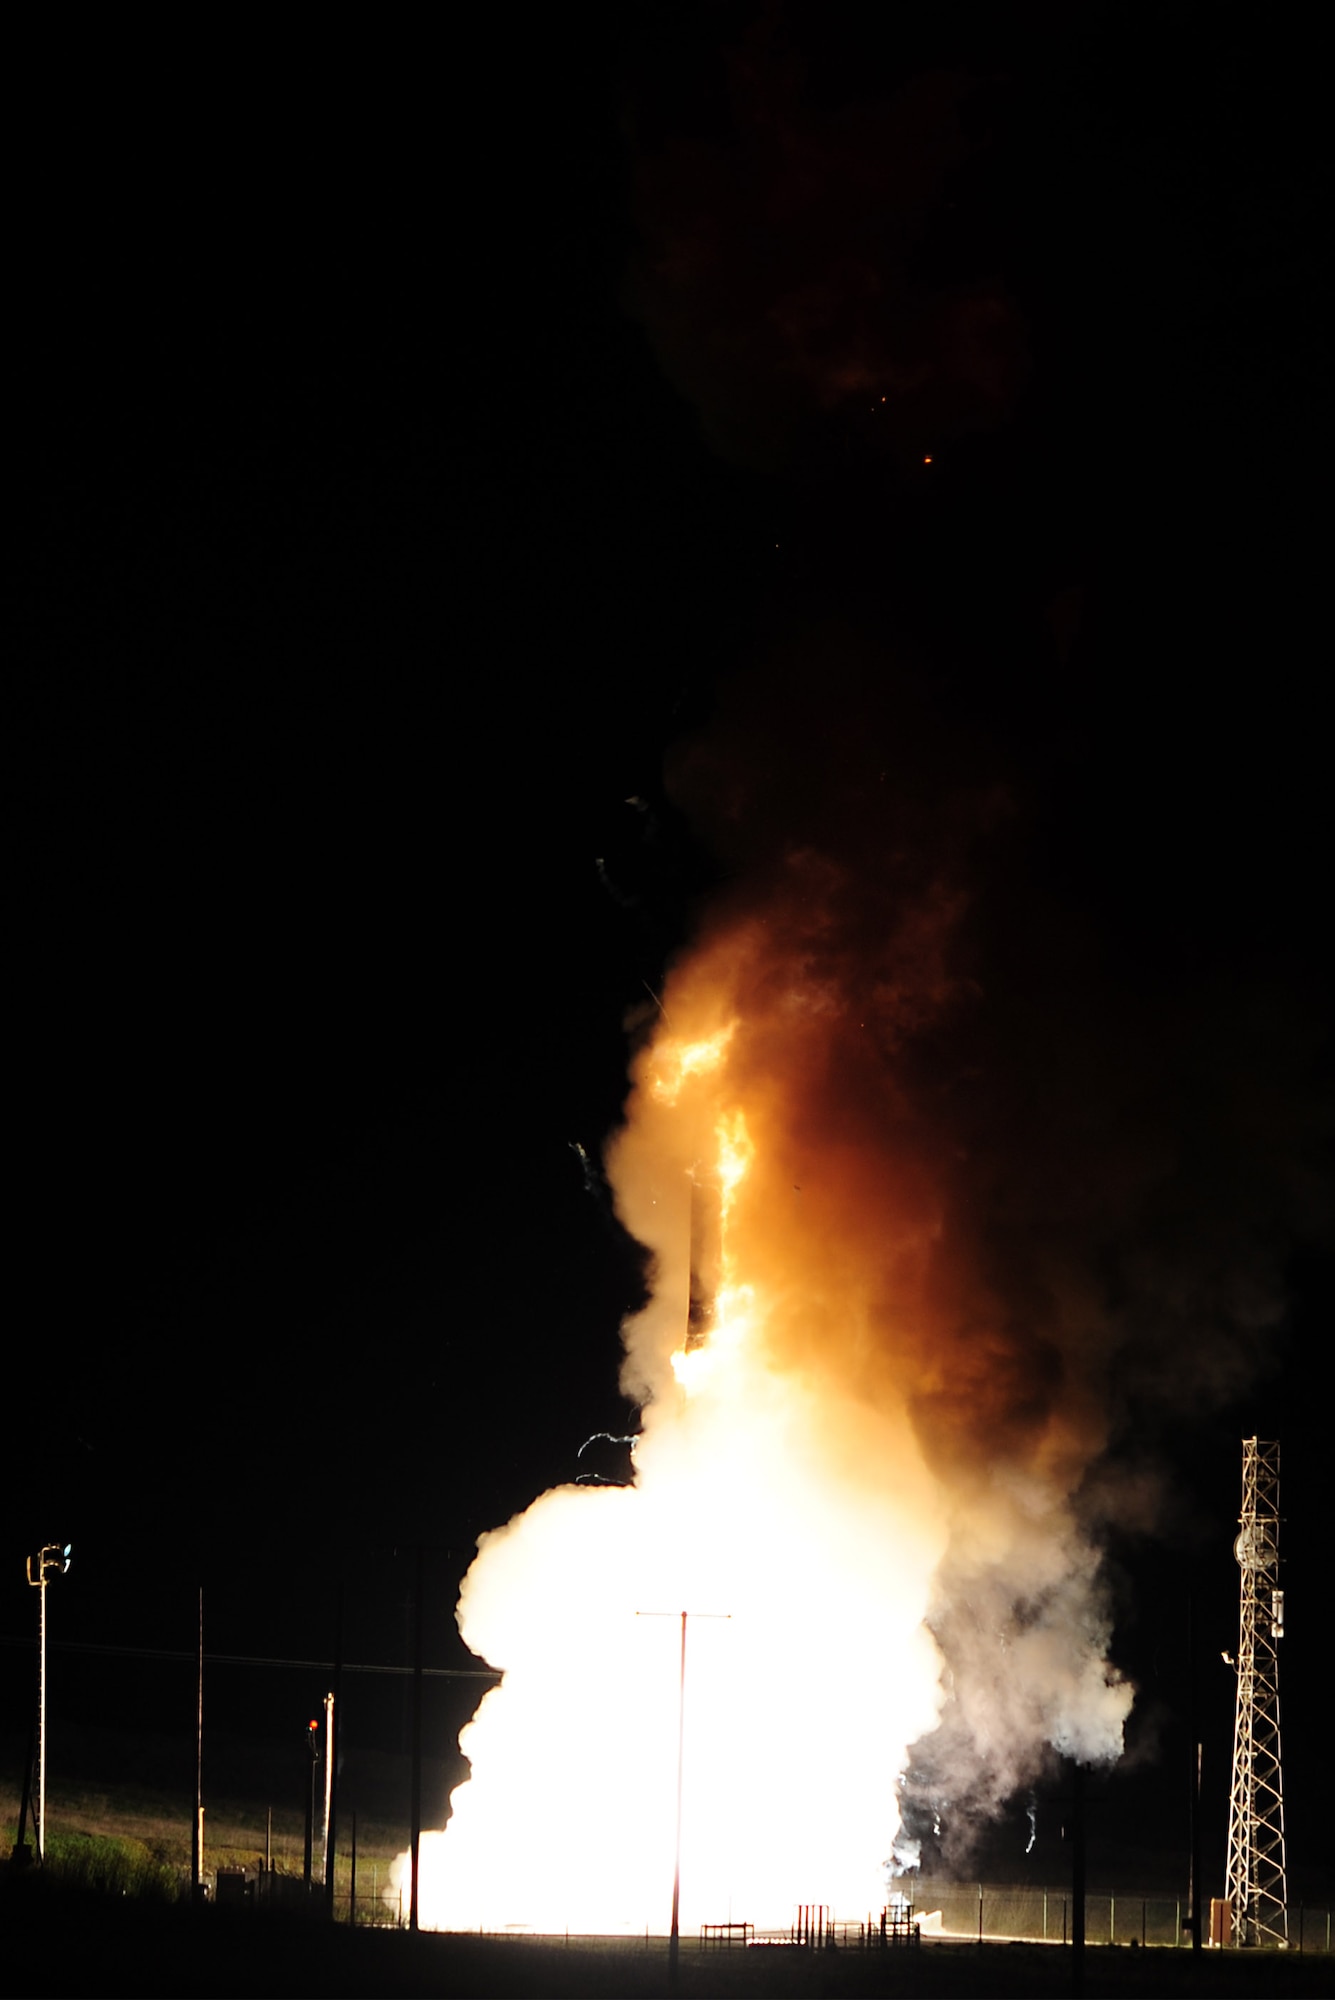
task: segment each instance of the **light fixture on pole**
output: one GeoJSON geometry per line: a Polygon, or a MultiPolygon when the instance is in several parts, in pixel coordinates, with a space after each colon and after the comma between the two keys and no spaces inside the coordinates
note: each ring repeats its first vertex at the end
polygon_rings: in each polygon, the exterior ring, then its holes
{"type": "Polygon", "coordinates": [[[49,1577],[66,1573],[70,1567],[71,1545],[47,1544],[27,1560],[27,1580],[39,1593],[37,1720],[37,1797],[34,1825],[36,1859],[40,1864],[44,1857],[45,1826],[46,1732],[46,1588],[49,1577]]]}

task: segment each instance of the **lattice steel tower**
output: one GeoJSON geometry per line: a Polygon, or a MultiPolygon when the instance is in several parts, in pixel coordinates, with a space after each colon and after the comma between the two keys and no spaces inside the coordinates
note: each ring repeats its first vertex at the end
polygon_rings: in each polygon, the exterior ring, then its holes
{"type": "Polygon", "coordinates": [[[1234,1944],[1284,1947],[1288,1943],[1277,1646],[1283,1635],[1284,1594],[1279,1585],[1279,1443],[1243,1440],[1242,1509],[1235,1553],[1241,1572],[1237,1689],[1226,1888],[1234,1944]]]}

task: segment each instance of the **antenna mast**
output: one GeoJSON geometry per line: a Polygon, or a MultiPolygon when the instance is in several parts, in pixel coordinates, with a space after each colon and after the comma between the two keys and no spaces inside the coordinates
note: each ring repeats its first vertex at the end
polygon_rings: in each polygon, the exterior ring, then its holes
{"type": "Polygon", "coordinates": [[[1234,1943],[1238,1945],[1284,1947],[1288,1943],[1277,1646],[1283,1635],[1284,1594],[1279,1585],[1279,1442],[1243,1440],[1242,1512],[1234,1552],[1241,1572],[1237,1687],[1226,1888],[1234,1943]]]}

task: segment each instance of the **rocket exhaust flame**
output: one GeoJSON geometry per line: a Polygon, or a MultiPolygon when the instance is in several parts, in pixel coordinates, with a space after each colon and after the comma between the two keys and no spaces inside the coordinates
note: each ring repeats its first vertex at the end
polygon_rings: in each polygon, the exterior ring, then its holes
{"type": "Polygon", "coordinates": [[[936,1068],[941,1033],[974,992],[950,961],[963,898],[947,883],[883,871],[865,888],[827,852],[792,846],[715,917],[671,975],[606,1164],[621,1221],[655,1256],[651,1303],[625,1327],[624,1391],[644,1411],[633,1486],[566,1485],[481,1540],[457,1609],[464,1640],[505,1675],[460,1738],[473,1774],[454,1794],[450,1827],[422,1844],[421,1921],[441,1928],[666,1929],[677,1784],[677,1652],[636,1613],[646,1604],[728,1610],[727,1625],[700,1624],[684,1707],[681,1923],[689,1927],[741,1909],[752,1921],[786,1923],[800,1902],[860,1913],[882,1906],[901,1828],[900,1783],[922,1738],[933,1748],[937,1795],[989,1807],[1035,1777],[1053,1747],[1090,1760],[1117,1756],[1131,1693],[1109,1669],[1097,1565],[1073,1500],[1103,1431],[1049,1341],[1029,1339],[989,1273],[958,1184],[963,1143],[936,1068]]]}

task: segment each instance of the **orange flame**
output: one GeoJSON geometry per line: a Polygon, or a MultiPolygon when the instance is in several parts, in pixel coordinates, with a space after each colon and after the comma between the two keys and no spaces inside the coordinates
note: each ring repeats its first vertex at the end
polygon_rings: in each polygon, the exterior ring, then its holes
{"type": "Polygon", "coordinates": [[[657,1099],[670,1105],[676,1103],[684,1087],[694,1078],[716,1071],[723,1061],[737,1023],[732,1022],[709,1038],[687,1043],[671,1037],[654,1044],[654,1063],[649,1075],[649,1088],[657,1099]]]}

